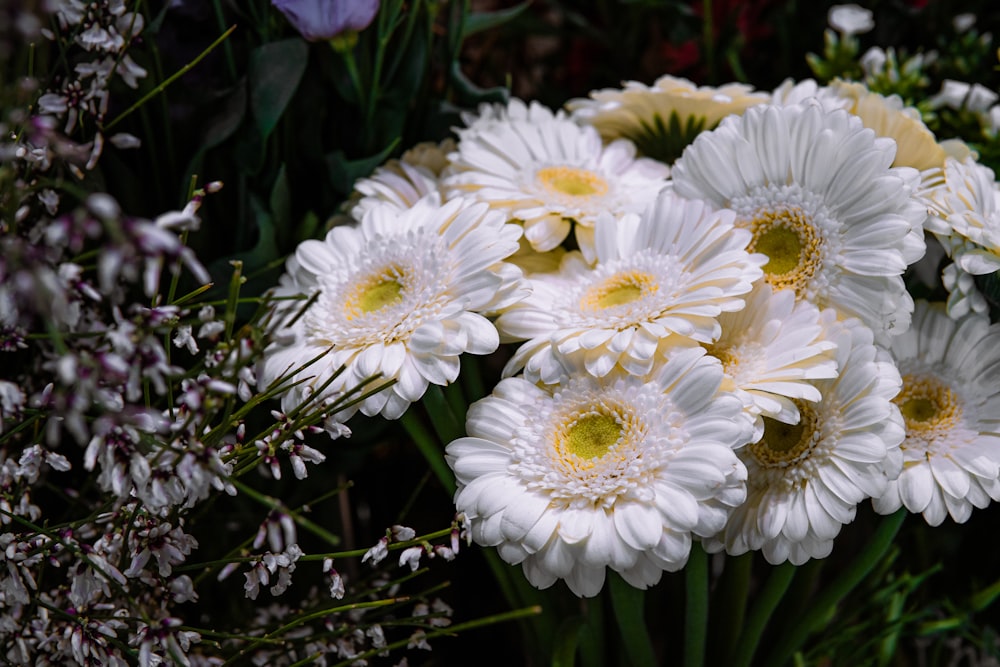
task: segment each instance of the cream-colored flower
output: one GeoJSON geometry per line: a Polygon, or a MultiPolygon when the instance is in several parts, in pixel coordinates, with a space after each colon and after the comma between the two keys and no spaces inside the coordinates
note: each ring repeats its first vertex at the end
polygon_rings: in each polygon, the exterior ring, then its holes
{"type": "Polygon", "coordinates": [[[904,106],[902,99],[897,95],[884,96],[871,91],[862,83],[835,80],[828,86],[819,86],[815,81],[807,80],[796,83],[787,79],[772,95],[772,102],[780,105],[799,104],[807,100],[815,100],[826,110],[843,109],[860,118],[864,126],[874,131],[877,136],[893,139],[898,147],[891,166],[898,167],[912,167],[922,172],[931,169],[941,169],[950,151],[961,150],[950,144],[940,144],[923,121],[918,109],[904,106]]]}
{"type": "Polygon", "coordinates": [[[749,296],[744,310],[720,314],[721,337],[708,347],[709,353],[721,360],[726,376],[722,387],[742,397],[750,413],[756,417],[759,433],[763,430],[763,416],[791,424],[798,424],[800,417],[795,401],[818,402],[821,398],[820,390],[810,380],[837,378],[837,369],[833,351],[836,345],[826,338],[827,328],[817,308],[808,302],[796,301],[794,292],[784,290],[774,292],[767,283],[761,282],[749,296]]]}
{"type": "Polygon", "coordinates": [[[674,188],[682,196],[705,199],[738,212],[738,225],[753,232],[749,251],[766,255],[770,260],[763,267],[766,281],[776,290],[788,289],[820,308],[833,307],[844,317],[858,317],[881,337],[907,329],[913,303],[901,279],[905,268],[924,254],[923,225],[927,210],[914,196],[916,170],[890,167],[896,147],[892,140],[876,137],[857,118],[841,110],[827,111],[813,104],[786,106],[758,106],[725,120],[716,130],[702,134],[675,164],[673,176],[674,188]]]}
{"type": "Polygon", "coordinates": [[[903,462],[899,446],[904,437],[903,421],[898,407],[891,401],[900,390],[900,376],[886,353],[873,345],[873,333],[855,319],[836,323],[829,335],[837,345],[838,378],[815,381],[822,398],[818,403],[796,401],[801,419],[795,426],[766,418],[763,438],[737,452],[748,468],[748,500],[733,512],[723,532],[706,541],[706,548],[736,555],[760,549],[769,563],[778,564],[787,561],[799,565],[812,558],[827,557],[842,526],[853,521],[857,505],[866,498],[884,496],[890,480],[897,477],[903,462]]]}
{"type": "Polygon", "coordinates": [[[668,167],[652,160],[635,157],[635,147],[624,139],[604,146],[594,128],[582,126],[534,102],[525,111],[497,112],[461,133],[457,151],[451,155],[452,164],[442,184],[448,196],[470,196],[523,223],[525,237],[536,251],[547,251],[557,247],[567,236],[574,223],[577,243],[586,256],[593,257],[593,225],[599,213],[608,213],[615,216],[641,211],[666,183],[668,167]]]}
{"type": "Polygon", "coordinates": [[[902,391],[894,400],[901,408],[907,435],[901,446],[904,460],[902,473],[874,503],[877,512],[889,514],[904,506],[911,512],[921,513],[931,526],[939,525],[948,514],[958,523],[966,522],[974,508],[984,508],[993,500],[1000,500],[1000,387],[997,382],[1000,365],[1000,325],[991,325],[986,317],[973,315],[956,322],[935,306],[918,301],[912,329],[892,341],[891,352],[902,375],[902,391]]]}
{"type": "Polygon", "coordinates": [[[433,193],[440,193],[440,175],[449,164],[447,156],[455,149],[455,140],[447,139],[440,143],[425,142],[417,145],[407,151],[398,159],[394,159],[377,168],[370,177],[359,179],[354,185],[357,201],[350,213],[357,219],[361,219],[369,209],[387,203],[401,211],[411,207],[422,198],[433,193]]]}
{"type": "Polygon", "coordinates": [[[472,537],[479,545],[497,547],[502,559],[521,566],[531,585],[545,589],[562,578],[576,595],[592,597],[602,589],[608,567],[635,587],[646,588],[658,582],[663,571],[677,571],[686,563],[694,536],[710,536],[722,528],[729,512],[745,498],[745,470],[732,450],[749,440],[750,426],[735,396],[717,393],[722,376],[718,362],[694,347],[677,354],[647,377],[612,375],[598,379],[584,373],[563,377],[556,388],[543,389],[521,378],[503,379],[489,396],[471,406],[465,427],[469,435],[447,445],[447,459],[457,478],[456,507],[472,521],[472,537]]]}
{"type": "Polygon", "coordinates": [[[527,378],[552,384],[563,371],[559,355],[577,360],[594,376],[604,376],[617,367],[639,376],[651,371],[662,344],[711,343],[722,333],[717,318],[721,313],[741,309],[754,281],[759,278],[761,257],[752,257],[744,250],[751,233],[735,228],[732,211],[714,211],[705,202],[683,199],[666,190],[642,216],[629,216],[617,221],[605,217],[597,222],[596,265],[590,266],[578,251],[565,254],[557,273],[540,273],[527,276],[533,291],[529,297],[501,314],[496,323],[505,340],[525,340],[503,371],[511,376],[523,368],[527,378]]]}
{"type": "Polygon", "coordinates": [[[605,141],[625,138],[635,143],[643,154],[669,164],[673,162],[699,132],[712,129],[726,116],[741,113],[750,106],[768,102],[769,97],[766,93],[756,92],[748,85],[736,83],[727,84],[720,87],[698,86],[686,79],[663,75],[651,87],[635,81],[625,81],[623,89],[604,89],[591,92],[590,99],[580,98],[571,100],[567,105],[576,120],[595,126],[605,141]]]}
{"type": "MultiPolygon", "coordinates": [[[[441,205],[434,195],[403,211],[387,205],[370,209],[358,226],[334,227],[323,241],[312,240],[302,243],[288,262],[288,270],[274,296],[318,295],[309,307],[266,351],[258,373],[262,387],[287,374],[298,384],[283,395],[282,404],[286,412],[293,410],[333,378],[321,398],[340,395],[371,376],[380,375],[380,382],[394,380],[394,385],[365,399],[358,408],[365,414],[395,419],[424,394],[429,383],[447,385],[457,378],[462,353],[487,354],[496,350],[500,341],[495,327],[483,314],[506,306],[525,295],[520,290],[520,270],[501,261],[516,251],[520,230],[484,205],[465,200],[454,200],[441,205]],[[304,369],[305,362],[322,354],[322,360],[304,369]]],[[[279,314],[287,319],[301,307],[301,302],[287,301],[279,314]]]]}
{"type": "Polygon", "coordinates": [[[864,126],[874,131],[877,136],[891,138],[897,143],[897,150],[892,165],[913,167],[921,171],[942,167],[947,156],[946,150],[937,141],[934,135],[923,121],[918,109],[904,106],[902,99],[897,95],[884,96],[870,91],[861,83],[840,81],[834,81],[829,87],[837,97],[850,101],[847,110],[860,118],[864,126]]]}

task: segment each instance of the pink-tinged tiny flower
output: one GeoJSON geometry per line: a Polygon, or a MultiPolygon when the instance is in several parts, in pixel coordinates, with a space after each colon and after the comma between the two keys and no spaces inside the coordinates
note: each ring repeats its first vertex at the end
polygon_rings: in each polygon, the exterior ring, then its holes
{"type": "Polygon", "coordinates": [[[282,12],[295,29],[307,40],[312,41],[328,40],[346,31],[360,31],[371,23],[379,8],[380,0],[272,0],[272,5],[282,12]]]}

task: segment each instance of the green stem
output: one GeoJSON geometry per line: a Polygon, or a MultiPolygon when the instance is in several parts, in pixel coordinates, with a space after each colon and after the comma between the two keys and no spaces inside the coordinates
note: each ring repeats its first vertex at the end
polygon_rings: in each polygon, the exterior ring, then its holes
{"type": "Polygon", "coordinates": [[[644,591],[636,588],[627,582],[618,573],[609,573],[608,582],[612,605],[628,659],[633,667],[651,667],[656,665],[655,654],[644,616],[644,591]]]}
{"type": "Polygon", "coordinates": [[[790,630],[782,635],[778,644],[772,651],[766,663],[778,665],[785,664],[793,654],[815,630],[825,623],[839,602],[857,586],[858,586],[888,551],[906,516],[906,509],[901,509],[883,520],[865,548],[843,573],[825,589],[811,604],[808,610],[790,630]]]}
{"type": "Polygon", "coordinates": [[[195,58],[180,69],[120,114],[103,128],[103,132],[107,132],[122,120],[141,107],[148,101],[160,93],[175,81],[189,71],[218,46],[224,42],[236,29],[235,24],[224,33],[195,58]]]}
{"type": "Polygon", "coordinates": [[[745,619],[749,585],[753,562],[753,553],[747,553],[743,555],[725,558],[725,566],[719,583],[718,592],[712,610],[713,618],[712,627],[719,628],[718,637],[711,648],[714,657],[710,664],[729,664],[737,641],[742,630],[745,619]]]}
{"type": "Polygon", "coordinates": [[[604,605],[606,598],[605,594],[584,602],[586,615],[585,624],[581,630],[581,636],[579,640],[579,650],[582,667],[602,667],[605,663],[606,650],[605,635],[606,626],[604,605]]]}
{"type": "Polygon", "coordinates": [[[708,615],[709,587],[708,582],[708,556],[699,543],[692,547],[685,570],[686,598],[684,667],[703,667],[705,660],[705,655],[708,615]]]}
{"type": "Polygon", "coordinates": [[[703,52],[705,58],[709,84],[716,84],[715,46],[714,43],[714,21],[712,0],[702,0],[703,16],[703,52]]]}
{"type": "Polygon", "coordinates": [[[398,604],[408,601],[408,596],[381,600],[344,605],[324,609],[303,615],[291,622],[284,625],[246,645],[239,652],[228,659],[223,663],[223,667],[232,663],[250,652],[259,645],[279,637],[290,630],[305,623],[331,615],[359,609],[370,609],[398,604]]]}
{"type": "Polygon", "coordinates": [[[457,487],[455,479],[450,467],[446,463],[442,449],[417,415],[415,410],[407,410],[400,419],[401,424],[416,445],[436,476],[450,496],[454,495],[457,487]]]}
{"type": "Polygon", "coordinates": [[[280,501],[259,492],[236,478],[230,480],[238,490],[268,508],[285,514],[292,518],[295,523],[333,547],[339,546],[341,541],[339,537],[331,533],[323,527],[316,524],[295,511],[283,505],[280,501]]]}
{"type": "MultiPolygon", "coordinates": [[[[534,606],[482,618],[450,626],[444,629],[436,630],[426,633],[425,639],[429,640],[444,636],[453,636],[464,631],[488,626],[507,621],[521,619],[532,616],[536,616],[542,612],[540,607],[534,606]]],[[[392,651],[406,646],[411,640],[407,638],[389,644],[381,648],[375,648],[333,665],[333,667],[344,667],[355,664],[359,661],[377,655],[383,651],[392,651]]]]}
{"type": "Polygon", "coordinates": [[[733,667],[748,667],[755,653],[763,632],[773,612],[782,599],[796,572],[796,567],[789,563],[784,563],[773,570],[762,591],[757,594],[756,599],[736,646],[734,659],[729,663],[733,667]]]}

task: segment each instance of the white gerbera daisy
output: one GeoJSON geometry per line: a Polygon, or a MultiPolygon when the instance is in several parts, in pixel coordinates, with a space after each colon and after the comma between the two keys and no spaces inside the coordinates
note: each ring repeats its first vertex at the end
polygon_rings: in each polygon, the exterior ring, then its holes
{"type": "Polygon", "coordinates": [[[673,162],[699,132],[712,129],[726,116],[741,113],[750,106],[769,102],[767,93],[755,92],[746,84],[732,83],[719,87],[697,86],[688,80],[664,74],[649,87],[637,81],[626,81],[623,89],[606,89],[590,92],[590,99],[574,99],[566,104],[576,121],[596,126],[605,142],[623,138],[633,141],[643,154],[669,164],[673,162]]]}
{"type": "Polygon", "coordinates": [[[838,345],[836,353],[840,374],[836,379],[815,382],[823,398],[819,403],[796,402],[802,420],[794,426],[766,418],[763,439],[738,451],[748,470],[748,499],[734,511],[724,531],[706,543],[707,548],[736,555],[760,549],[772,565],[788,561],[798,565],[810,559],[827,557],[842,526],[854,520],[856,507],[864,498],[884,496],[889,480],[898,476],[901,465],[900,443],[903,438],[903,421],[898,407],[891,401],[900,388],[900,377],[888,356],[873,344],[873,333],[854,319],[835,324],[831,337],[838,345]]]}
{"type": "Polygon", "coordinates": [[[764,267],[765,279],[775,289],[788,289],[820,308],[833,307],[844,317],[857,316],[880,337],[907,329],[913,304],[901,277],[908,264],[917,261],[924,253],[923,226],[926,210],[911,194],[919,174],[913,169],[890,167],[895,151],[894,141],[877,137],[856,118],[843,111],[825,111],[817,106],[805,104],[782,107],[758,106],[723,121],[717,130],[700,135],[673,167],[675,191],[684,196],[705,199],[738,212],[738,224],[753,232],[750,251],[765,254],[770,260],[764,267]]]}
{"type": "Polygon", "coordinates": [[[759,278],[761,257],[753,257],[744,250],[751,233],[734,227],[734,213],[725,210],[715,211],[704,202],[680,198],[665,190],[642,216],[627,216],[617,222],[605,217],[598,222],[596,244],[597,264],[591,268],[578,251],[565,254],[558,273],[529,275],[533,294],[501,315],[496,324],[506,340],[527,340],[510,360],[504,372],[511,376],[524,367],[527,378],[553,384],[562,372],[559,354],[581,362],[592,375],[604,376],[618,366],[631,374],[643,375],[651,370],[660,344],[666,341],[711,343],[722,333],[717,318],[723,312],[738,310],[745,304],[742,296],[751,290],[753,281],[759,278]]]}
{"type": "Polygon", "coordinates": [[[891,138],[896,142],[897,150],[891,166],[908,166],[922,171],[941,168],[949,151],[961,150],[960,145],[949,142],[938,143],[934,135],[923,121],[920,113],[915,107],[906,107],[898,95],[885,96],[871,91],[862,83],[835,80],[828,86],[819,86],[814,80],[805,80],[798,83],[787,80],[773,92],[772,101],[780,105],[798,104],[808,99],[817,102],[826,110],[843,109],[859,117],[865,127],[873,130],[877,136],[891,138]]]}
{"type": "MultiPolygon", "coordinates": [[[[403,211],[387,206],[372,208],[357,227],[335,227],[323,241],[310,240],[301,244],[287,264],[288,271],[275,296],[320,293],[308,310],[290,327],[283,340],[267,348],[261,367],[262,387],[296,369],[310,359],[328,350],[321,362],[293,373],[294,380],[306,380],[285,394],[282,405],[287,411],[298,405],[342,366],[346,369],[326,391],[335,395],[378,373],[382,381],[395,380],[394,385],[365,399],[359,406],[363,414],[399,418],[411,402],[420,399],[429,383],[444,385],[456,380],[461,353],[486,354],[495,351],[500,341],[494,325],[481,314],[520,298],[520,271],[500,261],[517,250],[520,227],[505,224],[502,216],[468,200],[455,200],[442,205],[432,196],[403,211]]],[[[293,313],[299,305],[294,301],[284,311],[293,313]]]]}
{"type": "Polygon", "coordinates": [[[956,322],[935,306],[918,301],[911,330],[893,340],[891,350],[903,379],[902,392],[895,398],[904,418],[906,437],[901,446],[904,460],[902,473],[874,503],[875,510],[885,515],[905,506],[910,512],[922,513],[929,525],[938,526],[948,514],[958,523],[966,522],[974,508],[984,508],[993,500],[1000,500],[1000,388],[997,383],[1000,364],[1000,326],[990,326],[988,318],[974,315],[956,322]]]}
{"type": "Polygon", "coordinates": [[[726,376],[723,388],[743,397],[751,414],[757,416],[758,429],[763,430],[762,415],[790,424],[797,424],[800,416],[794,399],[816,402],[822,399],[819,390],[810,380],[837,378],[837,369],[833,351],[835,344],[826,338],[826,331],[819,310],[807,302],[797,301],[792,291],[773,292],[767,283],[759,283],[747,298],[746,309],[732,313],[723,313],[719,319],[722,330],[721,339],[708,346],[709,353],[721,360],[726,376]]]}
{"type": "Polygon", "coordinates": [[[944,268],[943,282],[948,292],[947,313],[957,319],[970,312],[986,313],[987,303],[974,284],[974,276],[994,273],[1000,269],[1000,192],[993,171],[970,158],[961,161],[951,158],[947,159],[941,178],[924,192],[924,197],[930,212],[927,222],[927,229],[933,232],[955,263],[944,268]]]}
{"type": "Polygon", "coordinates": [[[443,184],[449,196],[469,195],[522,222],[526,239],[539,251],[551,250],[566,238],[575,221],[578,246],[590,257],[593,246],[593,225],[599,213],[606,212],[616,215],[642,210],[665,184],[669,170],[665,165],[645,158],[636,158],[633,143],[623,140],[604,146],[595,128],[579,126],[560,112],[556,114],[536,103],[532,103],[528,112],[494,117],[461,134],[457,152],[451,155],[452,167],[443,184]]]}
{"type": "Polygon", "coordinates": [[[398,159],[394,159],[377,168],[370,177],[359,179],[355,184],[357,201],[350,213],[357,219],[361,219],[370,208],[388,204],[402,210],[409,208],[425,196],[440,191],[439,177],[449,163],[447,157],[455,148],[455,140],[447,139],[439,144],[426,142],[417,145],[407,151],[398,159]]]}
{"type": "Polygon", "coordinates": [[[724,525],[728,512],[745,498],[745,471],[732,449],[748,441],[750,426],[735,396],[717,393],[722,376],[718,362],[694,347],[675,355],[648,377],[617,375],[599,379],[583,374],[570,376],[550,392],[518,377],[501,380],[492,395],[472,405],[467,418],[467,436],[447,446],[447,459],[457,476],[456,508],[471,519],[473,540],[484,546],[496,546],[505,562],[522,565],[527,580],[540,589],[562,578],[576,595],[594,597],[602,587],[609,567],[631,584],[641,589],[657,583],[663,571],[676,571],[686,564],[693,536],[711,535],[724,525]]]}

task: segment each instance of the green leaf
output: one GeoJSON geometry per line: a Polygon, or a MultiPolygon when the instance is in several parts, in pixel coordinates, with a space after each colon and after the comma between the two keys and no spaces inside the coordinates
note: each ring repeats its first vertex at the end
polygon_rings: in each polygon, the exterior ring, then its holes
{"type": "Polygon", "coordinates": [[[528,0],[527,1],[506,9],[490,12],[479,12],[470,14],[465,18],[462,35],[463,39],[480,32],[500,26],[512,20],[524,11],[532,3],[528,0]]]}
{"type": "Polygon", "coordinates": [[[204,136],[200,148],[201,152],[219,145],[235,133],[245,116],[247,101],[247,88],[245,79],[241,79],[231,92],[225,97],[221,111],[217,114],[206,124],[204,136]]]}
{"type": "Polygon", "coordinates": [[[248,72],[250,95],[250,106],[256,127],[263,138],[268,137],[279,121],[301,80],[308,60],[308,48],[305,42],[298,37],[264,44],[257,48],[250,54],[248,72]]]}
{"type": "Polygon", "coordinates": [[[287,175],[286,163],[282,163],[270,193],[269,206],[276,233],[279,246],[285,247],[291,231],[292,215],[291,195],[287,175]]]}
{"type": "Polygon", "coordinates": [[[400,141],[397,137],[379,153],[368,157],[354,160],[349,160],[341,149],[326,155],[326,161],[330,176],[331,185],[337,192],[345,196],[353,190],[354,183],[358,178],[370,175],[374,169],[385,161],[400,141]]]}

